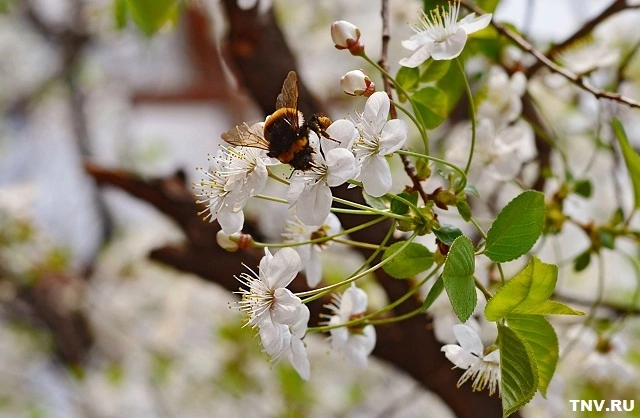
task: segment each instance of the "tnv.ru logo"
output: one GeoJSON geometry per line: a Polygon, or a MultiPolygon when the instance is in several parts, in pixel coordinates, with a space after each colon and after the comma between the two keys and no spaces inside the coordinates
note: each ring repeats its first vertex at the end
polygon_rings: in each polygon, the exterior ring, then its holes
{"type": "Polygon", "coordinates": [[[634,410],[634,400],[609,400],[608,405],[605,400],[568,400],[572,405],[572,411],[579,411],[583,412],[588,411],[595,411],[599,412],[604,411],[608,412],[617,411],[624,411],[628,412],[634,410]]]}

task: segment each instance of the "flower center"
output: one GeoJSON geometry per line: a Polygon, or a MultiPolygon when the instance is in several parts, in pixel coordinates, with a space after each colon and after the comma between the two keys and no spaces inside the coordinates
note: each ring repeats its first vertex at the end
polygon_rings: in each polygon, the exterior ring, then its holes
{"type": "Polygon", "coordinates": [[[458,1],[454,1],[452,5],[451,1],[447,12],[444,7],[438,7],[435,9],[430,11],[428,16],[423,10],[421,19],[422,31],[416,28],[416,32],[425,32],[431,36],[435,42],[443,42],[447,39],[455,34],[458,28],[457,21],[458,18],[460,5],[458,1]]]}

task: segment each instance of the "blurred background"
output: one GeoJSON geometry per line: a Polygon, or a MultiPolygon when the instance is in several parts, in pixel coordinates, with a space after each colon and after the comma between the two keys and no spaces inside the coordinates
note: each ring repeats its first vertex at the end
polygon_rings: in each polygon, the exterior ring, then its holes
{"type": "MultiPolygon", "coordinates": [[[[334,20],[347,20],[359,27],[369,55],[377,60],[381,46],[380,2],[275,0],[269,11],[240,10],[233,0],[184,0],[154,21],[140,21],[129,0],[0,0],[0,417],[328,417],[413,417],[484,416],[480,404],[499,411],[498,400],[455,387],[456,376],[431,335],[424,352],[428,367],[404,365],[391,342],[405,346],[411,339],[382,334],[368,370],[357,370],[333,354],[321,337],[307,339],[313,378],[304,385],[286,364],[269,365],[251,329],[241,328],[242,318],[230,305],[242,262],[255,267],[260,253],[227,254],[215,247],[215,225],[199,221],[190,185],[201,178],[195,167],[207,167],[207,155],[217,151],[221,133],[238,123],[262,120],[270,112],[287,71],[296,69],[302,82],[300,108],[307,112],[321,109],[337,120],[362,109],[365,99],[343,95],[338,82],[343,73],[358,67],[375,74],[365,62],[335,49],[328,30],[334,20]]],[[[580,416],[570,411],[569,399],[636,399],[636,412],[614,416],[640,416],[640,354],[637,292],[639,255],[637,243],[624,242],[602,262],[575,273],[570,260],[587,245],[579,231],[569,229],[538,249],[550,259],[563,260],[561,294],[588,310],[597,297],[608,302],[595,325],[575,336],[577,322],[557,323],[562,346],[571,344],[572,355],[561,363],[547,400],[538,397],[520,413],[527,417],[580,416]],[[610,348],[588,368],[583,366],[598,344],[597,325],[618,327],[610,348]]],[[[618,207],[629,208],[632,196],[625,171],[596,120],[613,112],[621,118],[636,149],[640,146],[640,112],[606,105],[539,70],[528,89],[548,110],[547,118],[573,168],[585,173],[593,185],[593,197],[568,201],[566,210],[586,222],[608,220],[618,207]]],[[[498,5],[493,20],[513,24],[539,47],[562,41],[614,2],[598,0],[502,0],[498,5]]],[[[609,18],[593,33],[597,40],[629,60],[619,91],[640,100],[640,59],[634,52],[640,39],[640,10],[632,9],[609,18]]],[[[388,59],[393,74],[405,53],[399,42],[410,35],[421,1],[390,1],[391,41],[388,59]]],[[[278,241],[287,210],[256,201],[248,207],[248,230],[267,240],[278,241]]],[[[327,268],[326,275],[342,276],[365,259],[359,252],[326,251],[325,260],[341,259],[340,267],[327,268]]],[[[609,67],[590,74],[593,84],[606,83],[621,65],[620,57],[609,67]]],[[[374,304],[383,304],[389,292],[372,281],[365,286],[374,304]]],[[[497,192],[497,201],[505,203],[514,195],[509,187],[495,183],[487,193],[497,192]]],[[[487,62],[469,63],[477,75],[488,69],[487,62]]],[[[433,135],[442,144],[450,124],[433,135]]],[[[431,334],[428,315],[417,329],[431,334]]],[[[549,181],[544,190],[554,194],[557,183],[549,181]]],[[[138,2],[162,10],[161,2],[138,2]]],[[[551,155],[553,168],[559,156],[551,155]]]]}

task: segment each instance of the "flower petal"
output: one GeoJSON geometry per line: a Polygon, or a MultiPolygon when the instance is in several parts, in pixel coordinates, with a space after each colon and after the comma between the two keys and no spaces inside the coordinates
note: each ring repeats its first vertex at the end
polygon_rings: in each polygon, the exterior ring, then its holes
{"type": "Polygon", "coordinates": [[[310,312],[308,308],[305,304],[301,304],[300,311],[297,321],[290,327],[291,333],[295,336],[299,338],[303,338],[307,330],[309,320],[310,316],[310,312]]]}
{"type": "Polygon", "coordinates": [[[474,354],[479,357],[482,355],[484,348],[480,338],[476,331],[466,325],[462,324],[458,324],[453,327],[454,334],[456,337],[461,347],[466,351],[470,353],[474,354]]]}
{"type": "Polygon", "coordinates": [[[456,367],[463,369],[467,369],[477,362],[480,361],[479,358],[466,351],[461,347],[457,345],[453,344],[449,344],[442,347],[441,349],[445,354],[448,360],[452,362],[456,367]]]}
{"type": "Polygon", "coordinates": [[[323,141],[325,153],[328,150],[338,147],[350,149],[354,140],[358,137],[358,132],[353,122],[345,119],[341,119],[333,122],[326,130],[327,134],[333,139],[340,142],[337,144],[333,141],[323,141]]]}
{"type": "Polygon", "coordinates": [[[244,215],[242,210],[235,212],[228,211],[224,210],[219,210],[217,217],[218,221],[224,233],[228,235],[231,235],[240,231],[241,231],[244,223],[244,215]]]}
{"type": "Polygon", "coordinates": [[[407,136],[407,124],[402,120],[394,119],[387,122],[382,130],[380,137],[380,149],[379,153],[383,155],[388,155],[402,148],[406,142],[407,136]]]}
{"type": "Polygon", "coordinates": [[[375,154],[364,159],[361,167],[360,178],[362,182],[366,193],[374,197],[379,197],[385,194],[391,189],[392,183],[390,168],[386,159],[386,158],[378,154],[375,154]]]}
{"type": "MultiPolygon", "coordinates": [[[[336,148],[326,153],[326,162],[328,169],[326,180],[328,186],[333,187],[339,186],[348,180],[354,177],[356,173],[356,169],[355,158],[352,152],[347,149],[341,148],[336,148]]],[[[320,222],[321,222],[325,219],[323,218],[320,222]]]]}
{"type": "Polygon", "coordinates": [[[435,43],[431,52],[431,55],[434,60],[449,60],[458,57],[464,48],[467,38],[467,34],[463,28],[459,28],[454,35],[448,37],[442,42],[435,43]]]}
{"type": "Polygon", "coordinates": [[[402,58],[399,62],[400,65],[406,67],[413,68],[417,67],[423,63],[430,58],[434,49],[436,44],[433,42],[425,45],[415,51],[410,57],[406,58],[402,58]]]}
{"type": "Polygon", "coordinates": [[[285,288],[277,288],[274,293],[274,301],[270,311],[271,317],[274,322],[282,324],[291,325],[295,324],[299,320],[302,305],[301,300],[289,290],[285,288]]]}
{"type": "Polygon", "coordinates": [[[307,285],[312,288],[316,287],[321,280],[322,276],[322,266],[320,256],[320,252],[316,248],[312,248],[309,245],[309,258],[306,264],[305,271],[307,285]]]}
{"type": "Polygon", "coordinates": [[[483,29],[488,26],[492,18],[492,13],[482,15],[476,18],[475,13],[471,13],[463,18],[458,22],[458,26],[462,28],[467,34],[470,34],[483,29]]]}
{"type": "Polygon", "coordinates": [[[280,356],[285,347],[290,345],[291,334],[287,326],[285,325],[272,322],[267,314],[264,319],[259,323],[259,333],[261,341],[266,353],[271,357],[276,358],[280,356]]]}
{"type": "Polygon", "coordinates": [[[340,305],[340,315],[342,319],[346,321],[353,315],[357,315],[362,313],[366,310],[368,299],[366,292],[363,290],[357,287],[353,284],[343,293],[340,305]]]}
{"type": "Polygon", "coordinates": [[[306,225],[320,225],[327,216],[330,211],[332,199],[331,190],[323,180],[315,184],[306,186],[301,194],[296,204],[296,214],[300,220],[306,225]]]}
{"type": "Polygon", "coordinates": [[[287,353],[288,360],[303,380],[308,380],[310,376],[310,365],[304,344],[300,338],[293,336],[291,340],[291,349],[287,353]]]}
{"type": "Polygon", "coordinates": [[[376,92],[370,96],[367,100],[363,114],[364,121],[372,122],[375,132],[380,132],[387,121],[390,107],[390,100],[388,96],[385,92],[376,92]]]}
{"type": "Polygon", "coordinates": [[[292,281],[300,269],[301,263],[301,259],[298,253],[293,248],[283,248],[277,252],[266,268],[264,273],[267,278],[269,288],[272,289],[284,288],[292,281]]]}

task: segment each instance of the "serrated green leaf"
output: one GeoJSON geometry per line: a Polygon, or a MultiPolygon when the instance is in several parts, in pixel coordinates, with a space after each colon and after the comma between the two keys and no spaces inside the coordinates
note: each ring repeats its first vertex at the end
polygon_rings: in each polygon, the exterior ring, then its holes
{"type": "Polygon", "coordinates": [[[167,22],[175,18],[178,10],[179,0],[126,0],[127,9],[137,26],[147,35],[152,35],[156,32],[167,22]]]}
{"type": "Polygon", "coordinates": [[[623,126],[617,118],[612,118],[612,127],[620,145],[621,150],[630,177],[634,192],[634,208],[640,208],[640,157],[630,144],[623,126]]]}
{"type": "Polygon", "coordinates": [[[460,236],[452,243],[445,261],[442,276],[445,288],[455,313],[458,318],[462,323],[466,322],[473,313],[477,304],[477,296],[473,276],[475,269],[475,260],[473,244],[466,236],[460,236]]]}
{"type": "Polygon", "coordinates": [[[542,232],[545,212],[544,195],[536,191],[530,190],[522,193],[509,202],[497,216],[487,234],[485,255],[494,262],[505,262],[513,260],[527,253],[533,246],[542,232]]]}
{"type": "Polygon", "coordinates": [[[535,358],[538,375],[538,388],[542,394],[546,397],[546,391],[555,371],[559,356],[558,338],[551,324],[542,315],[509,315],[507,319],[508,326],[515,331],[531,348],[535,358]]]}
{"type": "Polygon", "coordinates": [[[433,129],[440,125],[445,119],[448,114],[447,96],[443,91],[436,87],[424,87],[412,95],[412,99],[420,115],[425,128],[429,129],[433,129]]]}
{"type": "MultiPolygon", "coordinates": [[[[400,279],[408,278],[428,269],[433,265],[433,254],[427,248],[420,244],[411,242],[403,250],[387,263],[383,265],[383,269],[386,273],[395,278],[400,279]]],[[[406,244],[406,241],[400,241],[393,244],[386,249],[382,257],[383,261],[391,255],[397,251],[401,247],[406,244]]]]}
{"type": "Polygon", "coordinates": [[[448,246],[451,246],[455,239],[463,235],[462,231],[458,228],[452,225],[446,224],[442,224],[439,229],[433,229],[433,233],[439,241],[448,246]]]}
{"type": "Polygon", "coordinates": [[[533,306],[527,306],[519,307],[513,312],[517,312],[518,314],[539,315],[565,315],[584,316],[585,313],[574,309],[570,307],[563,303],[556,301],[545,301],[540,304],[533,306]]]}
{"type": "Polygon", "coordinates": [[[444,283],[441,275],[434,283],[429,292],[424,302],[422,307],[422,311],[426,311],[429,308],[442,292],[444,289],[444,283]]]}
{"type": "Polygon", "coordinates": [[[411,91],[415,90],[419,80],[420,76],[420,70],[417,68],[412,68],[401,66],[397,73],[395,78],[395,82],[406,91],[411,91]]]}
{"type": "Polygon", "coordinates": [[[373,197],[367,194],[363,188],[362,194],[365,201],[370,207],[381,210],[385,210],[389,208],[389,202],[388,198],[384,196],[378,197],[373,197]]]}
{"type": "Polygon", "coordinates": [[[577,272],[584,270],[590,263],[591,257],[591,253],[590,249],[588,249],[576,257],[573,262],[574,266],[574,270],[577,272]]]}
{"type": "Polygon", "coordinates": [[[498,325],[498,343],[500,350],[501,388],[503,417],[507,417],[525,405],[533,398],[538,387],[538,374],[535,361],[535,357],[531,348],[515,331],[505,326],[498,325]]]}
{"type": "MultiPolygon", "coordinates": [[[[399,200],[393,199],[391,201],[390,208],[392,212],[401,215],[406,214],[409,210],[409,206],[403,202],[399,200]]],[[[418,200],[418,193],[417,191],[410,194],[404,191],[397,195],[415,205],[417,204],[418,200]]]]}
{"type": "Polygon", "coordinates": [[[440,80],[447,73],[449,69],[451,64],[451,60],[437,60],[429,59],[419,79],[421,83],[427,83],[440,80]]]}
{"type": "Polygon", "coordinates": [[[523,270],[496,291],[495,295],[487,302],[485,309],[485,315],[488,320],[495,321],[512,314],[534,314],[543,315],[556,314],[579,315],[583,313],[574,310],[561,303],[547,300],[554,291],[557,279],[557,266],[544,263],[534,256],[523,270]]]}

